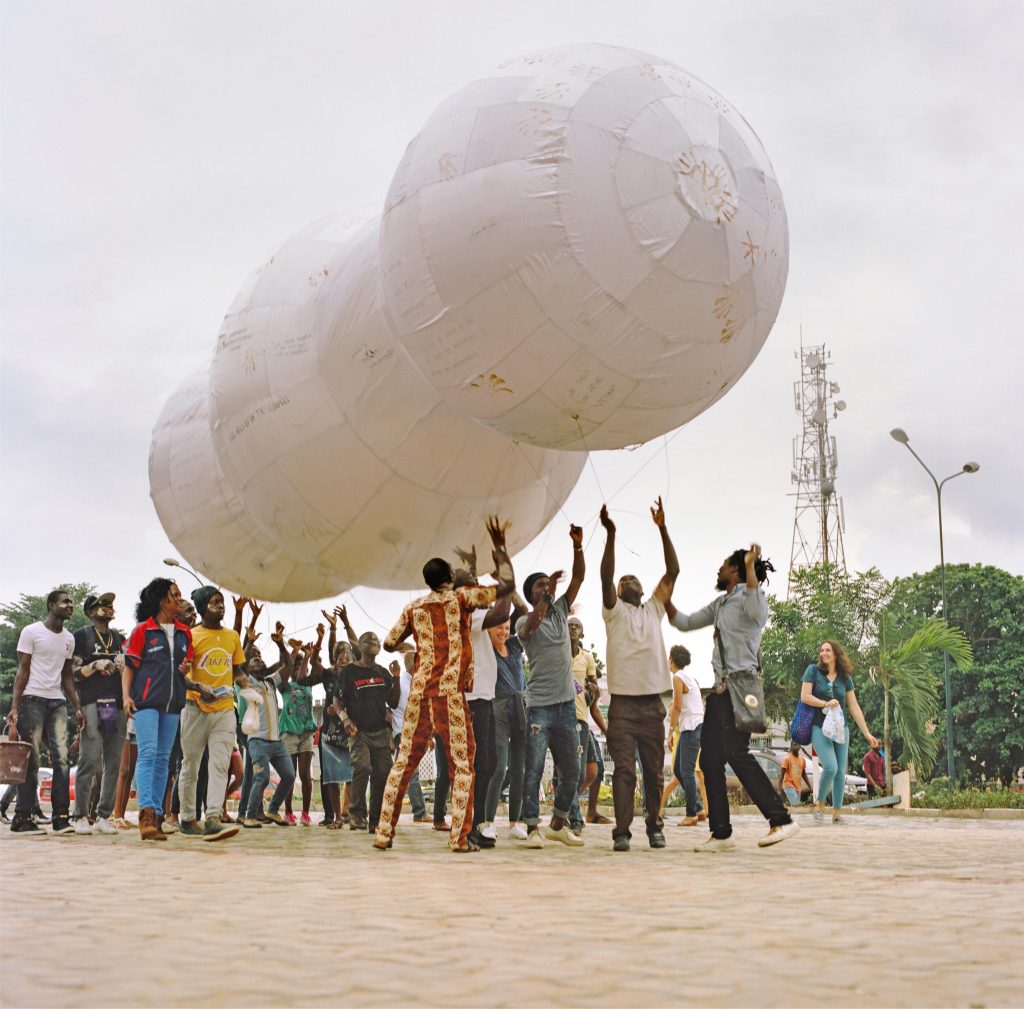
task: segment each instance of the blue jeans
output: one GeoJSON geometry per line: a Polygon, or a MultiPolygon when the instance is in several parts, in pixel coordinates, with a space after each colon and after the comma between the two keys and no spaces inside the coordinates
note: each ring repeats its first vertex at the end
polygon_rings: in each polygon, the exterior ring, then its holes
{"type": "MultiPolygon", "coordinates": [[[[406,792],[409,797],[414,818],[421,819],[427,816],[425,801],[417,768],[410,779],[406,792]]],[[[393,755],[397,756],[401,738],[401,733],[393,736],[393,755]]]]}
{"type": "Polygon", "coordinates": [[[701,732],[702,726],[698,725],[695,730],[681,730],[673,767],[673,774],[684,790],[687,817],[693,817],[702,809],[695,774],[695,766],[701,743],[701,732]]]}
{"type": "Polygon", "coordinates": [[[495,733],[496,766],[488,786],[485,807],[485,817],[488,822],[494,821],[507,771],[509,776],[508,817],[510,823],[517,823],[522,816],[523,800],[523,783],[525,760],[525,748],[524,713],[521,695],[503,695],[495,698],[493,702],[495,733]]]}
{"type": "Polygon", "coordinates": [[[270,801],[268,811],[272,813],[277,813],[286,797],[293,789],[295,778],[295,768],[284,744],[280,739],[273,741],[251,737],[248,742],[248,751],[252,765],[252,778],[245,817],[256,818],[262,803],[263,793],[269,782],[271,765],[277,771],[280,780],[270,801]]]}
{"type": "Polygon", "coordinates": [[[547,750],[550,744],[560,774],[554,801],[553,815],[568,821],[579,776],[579,738],[574,699],[557,704],[527,708],[527,731],[524,782],[523,819],[530,829],[539,823],[539,794],[547,750]]]}
{"type": "Polygon", "coordinates": [[[830,790],[833,809],[841,809],[843,804],[849,745],[849,724],[846,728],[846,740],[843,744],[836,743],[825,736],[820,726],[814,725],[812,729],[812,744],[819,758],[821,769],[816,798],[817,802],[825,802],[830,790]]]}
{"type": "Polygon", "coordinates": [[[170,754],[178,728],[179,714],[150,709],[144,709],[134,714],[134,720],[138,751],[136,770],[138,809],[153,808],[159,819],[164,814],[163,803],[167,780],[170,754]]]}
{"type": "Polygon", "coordinates": [[[784,786],[784,791],[788,804],[796,806],[801,804],[800,795],[799,791],[791,786],[784,786]]]}
{"type": "Polygon", "coordinates": [[[67,701],[63,698],[53,699],[23,694],[16,725],[19,739],[32,745],[25,782],[18,786],[18,795],[15,810],[17,814],[31,815],[37,803],[38,772],[44,731],[49,745],[53,768],[51,799],[53,818],[67,818],[69,810],[69,770],[67,716],[67,701]]]}
{"type": "MultiPolygon", "coordinates": [[[[590,730],[587,722],[577,720],[577,732],[579,740],[579,749],[578,753],[579,767],[576,792],[573,797],[570,810],[569,822],[572,829],[583,829],[583,818],[580,805],[580,790],[583,786],[586,775],[587,753],[589,744],[590,730]]],[[[556,767],[556,778],[558,772],[556,767]]]]}

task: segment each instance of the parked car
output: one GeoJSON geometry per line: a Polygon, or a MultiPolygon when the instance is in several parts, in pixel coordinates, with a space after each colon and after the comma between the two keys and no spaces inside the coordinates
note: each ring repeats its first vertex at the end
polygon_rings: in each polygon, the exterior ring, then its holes
{"type": "MultiPolygon", "coordinates": [[[[750,751],[771,781],[774,787],[778,790],[782,774],[782,761],[789,751],[785,750],[771,750],[763,749],[750,751]]],[[[850,798],[866,793],[866,779],[861,776],[847,774],[845,781],[845,795],[850,798]]],[[[729,791],[742,793],[742,800],[746,805],[750,800],[731,767],[726,765],[726,784],[729,791]]],[[[807,764],[807,776],[812,784],[816,784],[818,769],[817,759],[805,747],[804,754],[807,764]]],[[[813,801],[812,791],[805,784],[801,782],[801,802],[813,801]]]]}
{"type": "MultiPolygon", "coordinates": [[[[47,767],[39,767],[37,781],[37,792],[39,804],[52,802],[52,769],[47,767]]],[[[69,777],[69,799],[72,804],[76,797],[75,786],[77,765],[70,768],[69,777]]]]}

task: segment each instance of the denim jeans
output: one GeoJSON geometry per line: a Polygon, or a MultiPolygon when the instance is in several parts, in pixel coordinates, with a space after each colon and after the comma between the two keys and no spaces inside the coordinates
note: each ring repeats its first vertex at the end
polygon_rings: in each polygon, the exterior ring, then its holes
{"type": "Polygon", "coordinates": [[[732,831],[724,766],[728,763],[747,792],[771,826],[780,826],[792,822],[789,812],[765,772],[749,752],[749,734],[740,732],[736,727],[733,707],[729,692],[713,693],[708,696],[702,728],[702,742],[700,758],[707,793],[709,826],[714,837],[724,839],[731,836],[732,831]]]}
{"type": "MultiPolygon", "coordinates": [[[[577,732],[579,740],[578,758],[579,762],[579,772],[576,792],[573,797],[570,810],[569,821],[571,827],[575,829],[581,829],[584,824],[580,803],[580,797],[579,793],[585,780],[586,774],[587,755],[590,741],[590,730],[587,722],[577,720],[577,732]]],[[[556,764],[554,774],[554,784],[557,792],[560,775],[560,769],[556,764]]]]}
{"type": "Polygon", "coordinates": [[[832,805],[835,810],[841,809],[843,805],[849,746],[849,725],[847,725],[846,740],[842,745],[826,737],[820,726],[812,726],[812,744],[820,762],[821,767],[816,798],[817,802],[825,802],[831,792],[832,805]]]}
{"type": "MultiPolygon", "coordinates": [[[[409,797],[414,818],[424,818],[427,814],[424,796],[417,769],[410,778],[406,793],[409,797]]],[[[393,735],[393,755],[397,756],[402,734],[393,735]]]]}
{"type": "Polygon", "coordinates": [[[681,730],[673,767],[673,774],[684,790],[687,817],[693,817],[702,809],[695,776],[696,759],[700,750],[702,725],[698,725],[695,730],[681,730]]]}
{"type": "Polygon", "coordinates": [[[31,815],[37,803],[38,772],[44,732],[49,746],[53,767],[51,799],[53,818],[67,817],[69,809],[69,770],[67,716],[67,703],[64,698],[54,699],[43,698],[32,695],[22,695],[17,723],[18,739],[31,744],[32,750],[29,760],[25,782],[18,786],[16,814],[31,815]]]}
{"type": "MultiPolygon", "coordinates": [[[[271,765],[277,772],[280,779],[268,807],[269,812],[277,813],[285,798],[293,789],[295,778],[295,768],[284,744],[280,739],[272,741],[253,737],[248,740],[247,750],[252,764],[252,778],[245,818],[256,818],[260,809],[264,791],[270,779],[271,765]]],[[[208,815],[214,810],[208,805],[208,815]]]]}
{"type": "Polygon", "coordinates": [[[579,774],[579,738],[574,699],[557,704],[528,708],[524,781],[523,818],[529,828],[539,824],[539,792],[547,751],[550,745],[561,776],[554,797],[554,815],[568,821],[579,774]]]}
{"type": "Polygon", "coordinates": [[[99,818],[105,819],[110,817],[114,806],[122,750],[127,731],[127,719],[122,708],[117,713],[115,731],[107,733],[101,730],[96,702],[91,702],[82,706],[85,724],[81,733],[79,759],[76,775],[76,786],[75,817],[80,818],[88,815],[94,777],[98,773],[102,774],[99,800],[96,813],[99,818]]]}
{"type": "Polygon", "coordinates": [[[474,806],[473,825],[474,829],[480,824],[488,821],[486,815],[486,797],[497,761],[496,752],[493,699],[478,699],[467,702],[473,725],[473,732],[476,745],[474,761],[474,806]]]}
{"type": "MultiPolygon", "coordinates": [[[[244,755],[243,762],[243,776],[240,788],[240,796],[238,806],[238,815],[245,818],[248,808],[248,800],[250,796],[253,776],[252,767],[252,762],[248,747],[247,736],[241,749],[244,755]]],[[[262,811],[262,798],[257,813],[262,811]]]]}
{"type": "Polygon", "coordinates": [[[496,767],[487,788],[485,803],[485,820],[493,823],[507,772],[509,777],[508,816],[510,823],[516,823],[522,818],[523,786],[525,759],[525,726],[522,709],[516,710],[523,703],[521,697],[514,695],[503,695],[495,698],[492,704],[494,714],[496,767]]]}
{"type": "Polygon", "coordinates": [[[784,791],[788,803],[795,806],[801,804],[800,794],[798,790],[791,786],[784,786],[784,791]]]}
{"type": "Polygon", "coordinates": [[[136,779],[139,810],[152,807],[160,818],[164,815],[163,802],[168,774],[169,757],[178,727],[179,715],[153,709],[144,709],[135,713],[134,720],[138,753],[136,767],[136,779]]]}

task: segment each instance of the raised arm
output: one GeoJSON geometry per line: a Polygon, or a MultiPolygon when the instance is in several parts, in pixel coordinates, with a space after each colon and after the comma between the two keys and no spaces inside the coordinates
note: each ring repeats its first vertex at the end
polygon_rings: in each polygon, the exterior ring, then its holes
{"type": "Polygon", "coordinates": [[[600,514],[600,521],[606,532],[606,543],[602,558],[600,569],[602,592],[602,601],[605,609],[609,610],[613,609],[617,601],[617,595],[614,583],[616,526],[608,514],[607,505],[603,503],[600,514]]]}
{"type": "Polygon", "coordinates": [[[240,597],[232,597],[235,610],[233,629],[241,638],[242,633],[245,609],[249,602],[248,597],[242,596],[240,597]]]}
{"type": "Polygon", "coordinates": [[[573,564],[569,582],[565,594],[568,602],[571,607],[577,596],[580,588],[584,580],[586,567],[582,543],[583,531],[581,527],[571,524],[569,533],[573,544],[573,564]]]}
{"type": "Polygon", "coordinates": [[[496,566],[494,574],[498,583],[497,588],[497,595],[499,599],[510,596],[515,590],[515,575],[507,550],[505,539],[505,526],[500,520],[498,515],[488,517],[486,522],[487,530],[492,542],[492,556],[496,566]]]}
{"type": "Polygon", "coordinates": [[[358,637],[349,620],[346,606],[335,607],[335,613],[342,621],[345,628],[348,640],[355,654],[359,655],[359,648],[358,637]]]}
{"type": "Polygon", "coordinates": [[[659,496],[654,507],[651,508],[652,519],[658,528],[662,541],[665,563],[665,572],[655,590],[654,595],[664,606],[671,596],[674,585],[679,573],[679,565],[675,549],[667,530],[662,500],[659,496]]]}
{"type": "Polygon", "coordinates": [[[533,636],[542,621],[547,614],[550,607],[553,603],[558,583],[564,576],[564,572],[560,570],[549,574],[548,579],[548,591],[534,607],[530,612],[522,631],[518,636],[523,640],[528,640],[533,636]]]}
{"type": "Polygon", "coordinates": [[[513,590],[511,594],[512,608],[510,619],[513,633],[515,632],[515,628],[520,618],[526,615],[528,611],[528,606],[523,598],[517,590],[513,590]]]}

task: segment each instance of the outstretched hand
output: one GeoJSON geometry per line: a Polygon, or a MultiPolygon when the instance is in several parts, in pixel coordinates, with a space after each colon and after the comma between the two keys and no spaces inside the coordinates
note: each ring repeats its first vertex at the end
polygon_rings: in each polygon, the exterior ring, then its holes
{"type": "Polygon", "coordinates": [[[262,612],[264,607],[252,599],[248,599],[251,613],[251,623],[255,624],[262,612]]]}
{"type": "Polygon", "coordinates": [[[243,596],[239,597],[232,597],[235,609],[237,613],[241,614],[249,603],[250,601],[247,597],[243,596]]]}
{"type": "Polygon", "coordinates": [[[615,524],[611,519],[609,515],[607,505],[603,504],[599,513],[600,521],[602,525],[608,533],[613,533],[617,530],[615,524]]]}
{"type": "Polygon", "coordinates": [[[337,619],[338,619],[336,614],[328,613],[328,611],[322,609],[321,612],[326,621],[329,623],[332,629],[336,629],[337,619]]]}
{"type": "Polygon", "coordinates": [[[495,550],[502,551],[506,550],[506,541],[505,534],[509,524],[508,522],[502,522],[497,515],[487,517],[486,524],[487,530],[495,550]]]}
{"type": "Polygon", "coordinates": [[[652,518],[656,526],[660,528],[664,528],[666,520],[661,495],[656,500],[655,505],[651,509],[652,518]]]}
{"type": "Polygon", "coordinates": [[[582,547],[583,535],[583,528],[574,524],[570,524],[569,535],[575,547],[582,547]]]}
{"type": "Polygon", "coordinates": [[[270,636],[272,641],[279,643],[283,642],[285,627],[279,620],[275,625],[275,630],[270,636]]]}
{"type": "Polygon", "coordinates": [[[747,564],[756,563],[761,557],[761,548],[759,544],[753,543],[750,549],[745,556],[745,563],[747,564]]]}
{"type": "Polygon", "coordinates": [[[475,577],[477,572],[477,557],[475,544],[474,543],[468,551],[457,546],[454,549],[455,554],[473,577],[475,577]]]}

